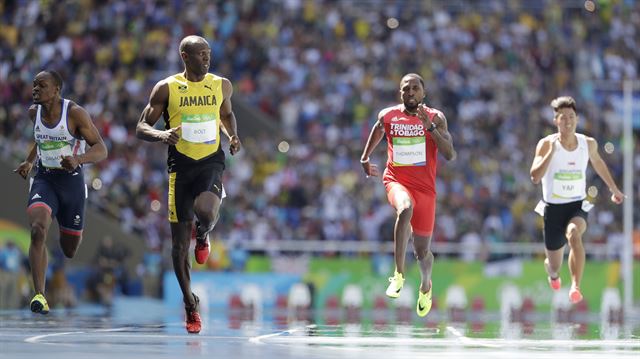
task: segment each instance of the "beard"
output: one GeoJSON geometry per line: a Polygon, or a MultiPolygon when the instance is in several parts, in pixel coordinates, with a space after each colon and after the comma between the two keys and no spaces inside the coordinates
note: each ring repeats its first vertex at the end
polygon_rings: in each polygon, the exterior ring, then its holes
{"type": "Polygon", "coordinates": [[[416,100],[411,101],[411,100],[404,102],[404,106],[407,110],[412,111],[417,111],[417,109],[421,104],[421,102],[416,100]]]}

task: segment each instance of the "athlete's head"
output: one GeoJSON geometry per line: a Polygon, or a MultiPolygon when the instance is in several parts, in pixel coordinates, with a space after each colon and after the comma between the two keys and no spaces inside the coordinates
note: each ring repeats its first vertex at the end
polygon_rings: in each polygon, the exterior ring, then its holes
{"type": "Polygon", "coordinates": [[[36,75],[33,81],[32,97],[35,104],[39,104],[48,102],[59,97],[61,93],[63,82],[61,75],[57,72],[52,70],[44,70],[36,75]]]}
{"type": "Polygon", "coordinates": [[[559,132],[564,133],[573,133],[576,129],[578,117],[576,111],[576,102],[571,96],[563,96],[555,99],[550,103],[554,111],[554,122],[557,127],[559,132]]]}
{"type": "Polygon", "coordinates": [[[204,76],[208,71],[211,58],[211,50],[207,41],[199,36],[191,35],[182,39],[179,48],[180,54],[185,66],[187,72],[197,76],[204,76]]]}
{"type": "Polygon", "coordinates": [[[424,81],[420,75],[412,73],[404,75],[400,83],[400,93],[401,99],[406,109],[411,111],[415,111],[422,102],[425,95],[424,81]]]}

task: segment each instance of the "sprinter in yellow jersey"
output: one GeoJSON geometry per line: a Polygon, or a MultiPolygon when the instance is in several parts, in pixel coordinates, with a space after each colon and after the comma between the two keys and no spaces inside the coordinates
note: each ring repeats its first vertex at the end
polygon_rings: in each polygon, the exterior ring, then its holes
{"type": "Polygon", "coordinates": [[[174,271],[182,291],[186,314],[186,328],[189,333],[198,333],[202,329],[197,296],[190,291],[190,265],[188,252],[194,212],[196,219],[196,242],[195,255],[198,263],[204,263],[209,255],[209,233],[216,223],[220,206],[224,193],[221,180],[225,165],[225,155],[220,145],[221,130],[228,136],[230,144],[229,152],[233,155],[241,149],[241,143],[237,134],[235,116],[232,110],[231,98],[233,90],[232,84],[228,79],[208,73],[211,56],[210,46],[204,38],[197,36],[187,36],[181,41],[179,51],[185,67],[185,71],[159,81],[152,90],[148,104],[142,112],[136,130],[137,137],[150,142],[160,141],[168,145],[168,165],[169,179],[168,206],[172,237],[172,256],[174,271]],[[153,127],[162,115],[166,124],[166,130],[158,130],[153,127]]]}

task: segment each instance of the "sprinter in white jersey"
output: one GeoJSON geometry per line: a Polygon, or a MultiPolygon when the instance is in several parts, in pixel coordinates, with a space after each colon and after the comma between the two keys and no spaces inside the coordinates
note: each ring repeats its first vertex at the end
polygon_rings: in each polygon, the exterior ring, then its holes
{"type": "Polygon", "coordinates": [[[56,71],[42,71],[34,78],[32,95],[34,104],[30,107],[28,112],[33,125],[35,143],[24,162],[14,171],[26,179],[36,162],[36,172],[30,183],[27,212],[31,231],[31,241],[29,251],[29,258],[35,293],[29,307],[34,313],[48,314],[49,306],[45,298],[45,278],[47,267],[46,237],[53,218],[57,219],[60,230],[60,244],[63,252],[69,259],[74,256],[82,238],[85,201],[87,193],[82,171],[82,163],[94,163],[107,157],[107,149],[89,115],[83,108],[71,101],[61,97],[62,79],[56,71]],[[85,151],[85,144],[90,145],[89,149],[85,151]]]}
{"type": "Polygon", "coordinates": [[[624,196],[615,183],[605,163],[599,154],[597,140],[576,132],[577,119],[575,99],[565,96],[554,99],[551,103],[554,113],[554,122],[558,132],[541,139],[537,144],[535,156],[530,172],[532,182],[538,185],[542,180],[543,199],[535,209],[544,219],[544,237],[546,257],[544,263],[551,289],[558,291],[561,286],[559,273],[563,260],[564,248],[568,240],[570,249],[569,256],[569,268],[572,280],[569,298],[572,303],[579,303],[582,299],[580,284],[585,263],[585,253],[582,241],[582,237],[587,227],[587,212],[593,207],[586,199],[586,170],[589,160],[598,175],[602,178],[612,194],[610,200],[617,204],[623,203],[624,196]]]}

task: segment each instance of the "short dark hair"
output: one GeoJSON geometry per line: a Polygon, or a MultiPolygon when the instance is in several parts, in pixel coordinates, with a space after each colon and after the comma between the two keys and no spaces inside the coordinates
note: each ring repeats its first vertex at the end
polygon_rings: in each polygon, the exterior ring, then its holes
{"type": "Polygon", "coordinates": [[[574,112],[577,112],[575,99],[570,96],[562,96],[554,99],[550,104],[556,114],[560,109],[565,108],[570,108],[574,110],[574,112]]]}
{"type": "Polygon", "coordinates": [[[188,47],[188,39],[185,37],[186,38],[182,39],[179,45],[179,51],[180,53],[185,52],[187,47],[188,47]]]}
{"type": "Polygon", "coordinates": [[[203,37],[195,35],[191,35],[184,37],[181,41],[179,47],[179,51],[180,53],[185,52],[190,53],[192,50],[192,45],[196,43],[197,42],[202,41],[208,44],[208,42],[203,37]]]}
{"type": "Polygon", "coordinates": [[[402,82],[405,78],[410,77],[412,77],[418,80],[421,84],[424,90],[425,87],[423,78],[418,74],[416,73],[408,73],[402,77],[402,82]]]}
{"type": "Polygon", "coordinates": [[[43,70],[42,72],[48,73],[53,79],[54,83],[58,88],[59,86],[60,91],[62,91],[63,84],[63,80],[62,77],[57,71],[53,70],[43,70]]]}
{"type": "Polygon", "coordinates": [[[421,84],[423,89],[424,87],[424,79],[419,75],[415,73],[409,73],[403,76],[402,75],[402,80],[400,80],[400,84],[402,84],[402,81],[408,77],[412,77],[419,81],[420,81],[420,86],[421,84]]]}

